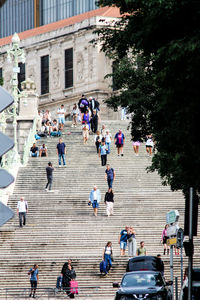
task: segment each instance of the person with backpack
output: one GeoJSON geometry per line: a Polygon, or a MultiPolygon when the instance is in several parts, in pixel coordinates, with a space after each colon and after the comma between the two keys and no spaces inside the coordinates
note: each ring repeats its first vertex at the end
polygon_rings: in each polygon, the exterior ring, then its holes
{"type": "Polygon", "coordinates": [[[29,297],[32,297],[32,292],[33,294],[33,298],[36,298],[35,293],[36,293],[37,285],[39,281],[39,277],[38,273],[39,273],[38,269],[38,265],[36,263],[33,268],[32,268],[28,271],[28,275],[30,275],[30,277],[31,291],[29,297]]]}
{"type": "Polygon", "coordinates": [[[28,212],[28,202],[24,200],[24,197],[20,197],[20,201],[18,201],[17,208],[17,213],[19,216],[19,226],[22,227],[22,223],[25,227],[26,223],[26,215],[28,212]]]}
{"type": "Polygon", "coordinates": [[[109,241],[104,248],[103,253],[103,261],[105,261],[106,265],[106,275],[109,272],[112,266],[113,255],[112,246],[112,242],[109,241]]]}
{"type": "Polygon", "coordinates": [[[107,150],[108,150],[106,145],[105,144],[105,140],[106,139],[102,138],[102,141],[99,147],[99,156],[101,159],[101,165],[104,166],[106,165],[107,161],[107,150]]]}
{"type": "Polygon", "coordinates": [[[83,121],[83,116],[86,111],[87,109],[88,111],[89,103],[87,99],[84,94],[83,94],[81,98],[78,103],[78,106],[81,112],[81,118],[83,121]]]}
{"type": "Polygon", "coordinates": [[[91,113],[92,117],[93,116],[95,111],[97,115],[98,111],[100,111],[99,104],[99,103],[95,98],[91,97],[89,97],[89,106],[91,113]]]}
{"type": "Polygon", "coordinates": [[[113,209],[114,199],[114,195],[112,189],[113,188],[109,188],[105,195],[104,201],[106,205],[106,212],[108,217],[112,215],[113,215],[113,209]]]}
{"type": "Polygon", "coordinates": [[[75,298],[74,295],[75,294],[71,292],[70,283],[70,282],[76,278],[76,273],[72,265],[72,262],[70,258],[63,266],[61,272],[62,278],[62,282],[63,290],[65,290],[70,299],[71,298],[75,298]]]}
{"type": "Polygon", "coordinates": [[[106,165],[105,176],[105,180],[107,180],[108,185],[109,186],[107,187],[112,189],[112,185],[114,180],[115,180],[116,174],[113,168],[111,168],[109,164],[106,165]]]}

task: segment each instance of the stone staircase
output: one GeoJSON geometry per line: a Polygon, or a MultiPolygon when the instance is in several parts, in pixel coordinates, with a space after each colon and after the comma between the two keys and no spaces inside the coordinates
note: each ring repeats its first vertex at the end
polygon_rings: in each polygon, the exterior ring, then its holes
{"type": "MultiPolygon", "coordinates": [[[[120,121],[105,121],[106,126],[111,130],[113,136],[121,127],[126,137],[126,141],[124,149],[124,157],[118,157],[113,142],[108,161],[116,172],[116,179],[113,186],[115,196],[114,211],[114,216],[108,218],[105,211],[104,196],[107,189],[107,184],[104,179],[105,167],[101,167],[94,143],[94,138],[91,134],[87,145],[83,145],[80,125],[72,130],[68,121],[63,134],[63,139],[66,145],[67,153],[66,157],[67,167],[58,168],[56,152],[56,145],[59,138],[48,138],[38,141],[39,146],[43,143],[47,144],[49,157],[35,158],[30,158],[27,167],[20,169],[16,183],[14,193],[9,199],[8,205],[16,211],[16,207],[19,197],[23,195],[29,204],[29,210],[27,226],[19,229],[17,216],[1,228],[0,243],[0,299],[23,299],[28,296],[29,280],[27,273],[30,267],[36,262],[39,266],[39,272],[40,280],[37,295],[39,299],[65,299],[66,295],[60,294],[55,295],[47,288],[55,288],[57,277],[60,273],[63,264],[67,258],[71,258],[76,271],[80,289],[80,293],[76,298],[83,299],[107,300],[114,299],[115,292],[112,286],[112,282],[119,281],[125,271],[128,257],[119,257],[118,235],[126,224],[133,225],[137,233],[136,237],[138,245],[141,240],[145,240],[145,246],[149,255],[163,254],[163,247],[160,241],[161,233],[165,223],[165,213],[172,209],[178,209],[180,214],[180,226],[183,226],[184,214],[184,198],[180,192],[171,192],[169,187],[162,186],[159,176],[155,173],[147,173],[146,168],[152,160],[146,155],[144,144],[140,148],[140,153],[137,158],[133,152],[131,138],[127,128],[128,123],[120,121]],[[102,258],[103,248],[107,241],[112,241],[114,250],[114,259],[113,268],[109,276],[101,278],[99,272],[99,264],[102,258]],[[89,193],[95,183],[101,191],[102,197],[98,217],[94,217],[92,208],[87,205],[89,193]],[[50,160],[55,167],[53,185],[54,192],[50,193],[45,192],[46,176],[45,168],[50,160]],[[7,297],[5,288],[7,288],[7,297]]],[[[194,265],[200,267],[199,238],[195,238],[195,252],[194,265]]],[[[180,257],[174,257],[174,275],[180,277],[180,257]]],[[[166,277],[169,280],[169,256],[163,257],[165,263],[166,277]]],[[[188,259],[184,258],[184,267],[188,259]]]]}

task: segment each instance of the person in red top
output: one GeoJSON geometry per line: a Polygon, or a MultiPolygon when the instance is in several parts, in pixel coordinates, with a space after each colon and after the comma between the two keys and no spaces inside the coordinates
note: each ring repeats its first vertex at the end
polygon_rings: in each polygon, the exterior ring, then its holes
{"type": "Polygon", "coordinates": [[[117,153],[119,157],[120,153],[122,157],[123,155],[123,148],[125,140],[125,137],[121,130],[120,129],[118,133],[116,133],[114,140],[115,144],[117,148],[117,153]]]}

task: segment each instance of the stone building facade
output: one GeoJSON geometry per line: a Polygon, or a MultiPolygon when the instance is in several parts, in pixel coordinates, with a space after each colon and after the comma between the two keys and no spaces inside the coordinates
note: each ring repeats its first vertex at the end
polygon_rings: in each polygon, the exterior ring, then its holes
{"type": "MultiPolygon", "coordinates": [[[[29,78],[35,82],[36,87],[36,91],[39,96],[39,105],[40,109],[49,109],[54,113],[62,102],[70,113],[73,104],[79,100],[83,93],[88,97],[91,96],[96,97],[101,104],[103,118],[118,118],[118,114],[108,110],[103,102],[112,92],[110,79],[105,79],[105,75],[112,72],[112,63],[100,50],[100,44],[94,45],[90,43],[94,36],[94,29],[101,26],[106,26],[113,21],[119,12],[116,8],[104,8],[85,14],[68,19],[68,24],[64,24],[64,20],[19,34],[21,39],[20,46],[24,48],[26,56],[25,71],[25,79],[29,78]],[[49,88],[47,93],[42,93],[41,90],[42,81],[41,66],[42,57],[48,57],[48,86],[49,88]],[[71,64],[72,83],[70,87],[66,87],[66,62],[65,51],[70,49],[72,61],[71,64]]],[[[11,92],[12,64],[8,63],[6,51],[11,47],[10,41],[7,37],[0,40],[1,51],[0,56],[0,67],[4,81],[4,87],[11,92]]]]}

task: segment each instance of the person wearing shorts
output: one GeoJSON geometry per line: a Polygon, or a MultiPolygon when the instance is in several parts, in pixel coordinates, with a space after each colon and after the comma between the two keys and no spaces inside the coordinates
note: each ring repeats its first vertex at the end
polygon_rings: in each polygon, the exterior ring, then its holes
{"type": "Polygon", "coordinates": [[[164,253],[163,251],[164,256],[166,253],[166,249],[167,251],[168,256],[169,254],[169,246],[167,244],[168,237],[167,234],[167,229],[169,226],[170,225],[166,224],[162,232],[161,239],[162,242],[164,247],[164,253]]]}
{"type": "Polygon", "coordinates": [[[139,154],[139,150],[140,142],[138,141],[133,141],[133,149],[136,156],[140,155],[139,154]]]}
{"type": "Polygon", "coordinates": [[[125,226],[125,229],[122,230],[119,236],[119,238],[118,242],[120,245],[120,255],[123,256],[125,255],[125,252],[127,245],[128,234],[129,226],[125,226]]]}
{"type": "Polygon", "coordinates": [[[152,139],[152,135],[147,135],[146,138],[146,147],[147,155],[150,156],[152,155],[152,151],[154,144],[152,139]]]}
{"type": "Polygon", "coordinates": [[[34,267],[29,270],[28,275],[30,275],[30,277],[31,291],[29,297],[32,297],[32,293],[33,294],[33,298],[36,298],[35,293],[36,293],[37,285],[39,280],[39,276],[38,273],[39,273],[38,269],[38,265],[36,264],[35,263],[34,267]]]}
{"type": "Polygon", "coordinates": [[[94,216],[97,217],[98,207],[99,209],[99,204],[101,200],[101,194],[99,189],[97,189],[97,186],[94,186],[93,190],[90,193],[89,199],[89,203],[91,203],[94,211],[94,216]]]}
{"type": "Polygon", "coordinates": [[[57,112],[58,116],[58,121],[60,128],[60,130],[63,130],[65,122],[65,111],[63,103],[60,108],[59,108],[57,112]]]}

